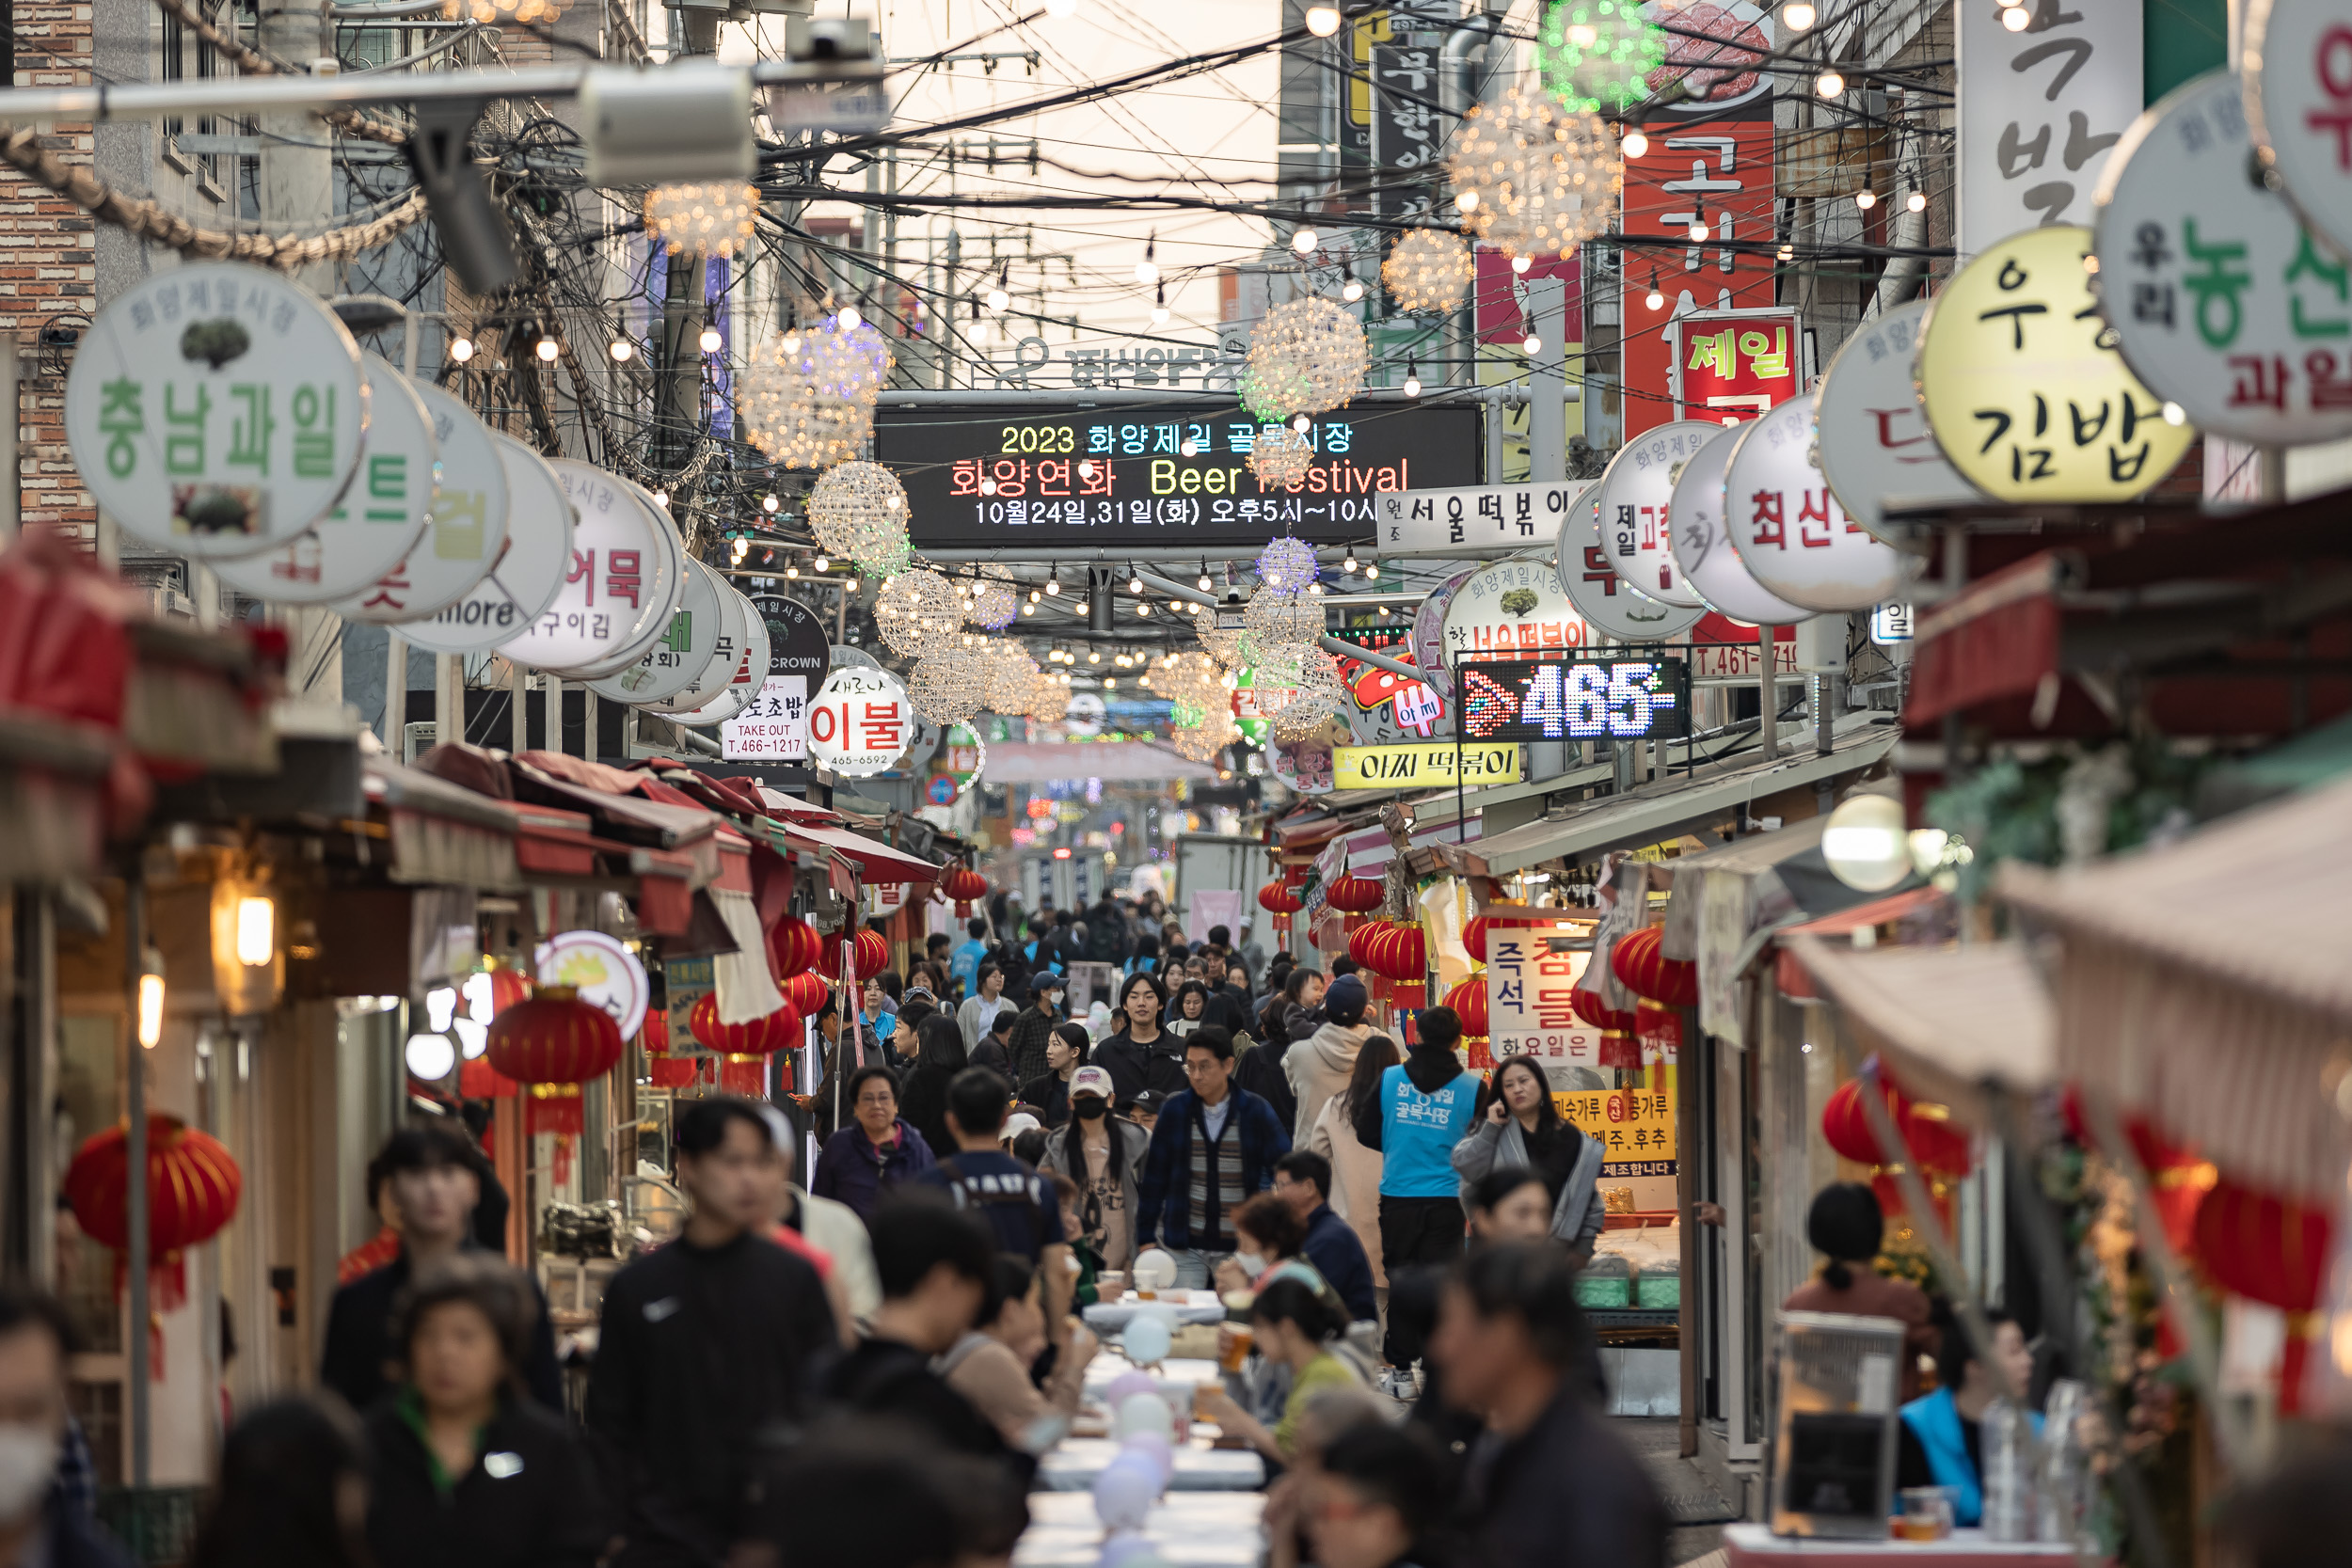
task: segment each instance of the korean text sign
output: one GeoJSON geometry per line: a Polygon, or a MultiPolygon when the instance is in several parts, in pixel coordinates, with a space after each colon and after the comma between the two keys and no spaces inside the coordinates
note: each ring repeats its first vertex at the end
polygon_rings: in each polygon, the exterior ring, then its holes
{"type": "Polygon", "coordinates": [[[913,741],[917,725],[904,687],[894,674],[881,669],[850,666],[833,670],[810,705],[807,720],[808,753],[817,764],[850,777],[871,776],[892,768],[913,741]]]}
{"type": "Polygon", "coordinates": [[[1794,311],[1698,311],[1678,319],[1673,325],[1675,419],[1711,419],[1727,425],[1756,416],[1795,396],[1802,383],[1800,325],[1794,311]]]}
{"type": "Polygon", "coordinates": [[[2092,195],[2108,156],[2141,110],[2143,100],[2143,10],[2140,0],[2069,0],[2033,8],[2031,24],[2014,33],[2003,25],[2004,9],[1988,4],[1955,8],[1959,134],[1958,250],[1963,261],[2025,230],[2090,221],[2092,195]]]}
{"type": "Polygon", "coordinates": [[[1550,941],[1589,934],[1589,925],[1530,915],[1528,924],[1497,924],[1487,933],[1487,974],[1490,1051],[1498,1061],[1508,1055],[1528,1054],[1553,1065],[1598,1069],[1598,1033],[1576,1017],[1572,989],[1590,956],[1585,952],[1553,951],[1550,941]]]}
{"type": "Polygon", "coordinates": [[[1677,1150],[1676,1132],[1676,1096],[1672,1089],[1644,1089],[1557,1093],[1552,1097],[1564,1118],[1604,1145],[1604,1177],[1674,1176],[1677,1150]]]}
{"type": "Polygon", "coordinates": [[[751,698],[736,717],[721,722],[723,753],[728,760],[801,760],[807,755],[807,689],[804,675],[766,675],[756,695],[751,698]]]}

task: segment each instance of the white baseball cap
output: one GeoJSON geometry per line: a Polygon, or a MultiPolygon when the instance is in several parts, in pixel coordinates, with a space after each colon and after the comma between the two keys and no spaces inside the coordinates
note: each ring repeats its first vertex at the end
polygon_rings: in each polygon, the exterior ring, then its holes
{"type": "Polygon", "coordinates": [[[1114,1098],[1114,1083],[1105,1069],[1090,1066],[1080,1068],[1073,1075],[1070,1084],[1070,1095],[1094,1094],[1107,1101],[1114,1098]]]}

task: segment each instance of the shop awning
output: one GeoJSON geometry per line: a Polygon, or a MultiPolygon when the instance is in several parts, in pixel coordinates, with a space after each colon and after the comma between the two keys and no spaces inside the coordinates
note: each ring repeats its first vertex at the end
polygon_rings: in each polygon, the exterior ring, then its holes
{"type": "Polygon", "coordinates": [[[868,884],[930,882],[941,875],[944,868],[847,830],[815,825],[772,824],[771,837],[778,841],[778,847],[803,850],[820,849],[843,857],[858,866],[861,880],[868,884]]]}
{"type": "Polygon", "coordinates": [[[423,771],[377,755],[365,758],[365,787],[370,803],[387,813],[392,856],[390,878],[398,882],[470,887],[486,891],[513,891],[523,885],[515,845],[517,824],[512,806],[423,771]]]}
{"type": "Polygon", "coordinates": [[[1921,945],[1957,938],[1958,910],[1952,897],[1932,887],[1921,886],[1867,901],[1820,918],[1780,928],[1776,936],[1782,949],[1775,978],[1781,993],[1798,1001],[1816,999],[1804,966],[1796,959],[1789,941],[1796,936],[1836,939],[1833,944],[1840,952],[1875,944],[1883,927],[1898,945],[1921,945]]]}
{"type": "Polygon", "coordinates": [[[2252,1186],[2330,1205],[2340,1197],[2352,1157],[2352,1132],[2335,1092],[2352,1023],[2352,783],[2339,784],[2218,821],[2176,843],[2060,872],[2005,862],[1995,892],[2034,928],[2057,934],[2064,945],[2057,994],[2061,1074],[2148,1117],[2252,1186]]]}
{"type": "Polygon", "coordinates": [[[1985,1085],[2032,1095],[2058,1081],[2056,1011],[2043,981],[2021,942],[1985,942],[1959,945],[1885,946],[1862,951],[1821,935],[1785,931],[1779,939],[1788,957],[1804,968],[1818,995],[1837,1005],[1864,1046],[1881,1053],[1898,1082],[1915,1098],[1944,1102],[1967,1126],[1989,1125],[1980,1099],[1985,1085]]]}
{"type": "Polygon", "coordinates": [[[102,732],[52,716],[0,708],[0,882],[58,880],[97,876],[103,868],[106,828],[104,783],[114,760],[109,737],[102,732]]]}

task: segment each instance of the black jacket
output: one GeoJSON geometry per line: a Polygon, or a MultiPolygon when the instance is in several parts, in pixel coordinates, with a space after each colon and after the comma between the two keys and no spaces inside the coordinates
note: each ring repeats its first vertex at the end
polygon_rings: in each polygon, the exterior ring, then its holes
{"type": "Polygon", "coordinates": [[[803,1416],[817,1377],[838,1343],[822,1285],[812,1265],[763,1238],[746,1234],[721,1247],[703,1250],[679,1240],[622,1268],[607,1289],[584,1414],[626,1506],[630,1561],[716,1562],[735,1538],[759,1438],[770,1427],[803,1416]]]}
{"type": "Polygon", "coordinates": [[[1574,1560],[1623,1568],[1667,1568],[1672,1522],[1644,1465],[1614,1433],[1573,1372],[1562,1378],[1559,1392],[1531,1430],[1513,1440],[1489,1431],[1477,1441],[1470,1462],[1466,1517],[1478,1522],[1469,1560],[1497,1568],[1547,1568],[1563,1560],[1563,1543],[1574,1543],[1574,1560]]]}
{"type": "Polygon", "coordinates": [[[1286,1126],[1294,1125],[1297,1117],[1296,1095],[1285,1069],[1287,1043],[1263,1042],[1240,1056],[1233,1078],[1234,1085],[1261,1097],[1272,1105],[1286,1126]]]}
{"type": "Polygon", "coordinates": [[[1147,1088],[1163,1099],[1189,1087],[1184,1069],[1185,1041],[1163,1028],[1158,1036],[1146,1045],[1136,1042],[1125,1028],[1097,1044],[1091,1064],[1105,1069],[1113,1082],[1115,1101],[1130,1101],[1147,1088]]]}
{"type": "MultiPolygon", "coordinates": [[[[1453,1048],[1414,1047],[1406,1055],[1403,1064],[1407,1078],[1422,1094],[1432,1094],[1463,1073],[1464,1068],[1453,1048]]],[[[1359,1141],[1368,1149],[1382,1150],[1388,1108],[1381,1095],[1375,1093],[1364,1096],[1362,1103],[1354,1106],[1350,1124],[1359,1141]]]]}
{"type": "Polygon", "coordinates": [[[1009,1448],[997,1428],[930,1368],[930,1358],[915,1348],[897,1340],[867,1338],[834,1365],[824,1388],[831,1402],[867,1416],[904,1422],[948,1450],[1004,1464],[1024,1486],[1034,1477],[1036,1461],[1009,1448]]]}
{"type": "Polygon", "coordinates": [[[36,1549],[42,1553],[46,1568],[138,1568],[135,1560],[112,1536],[89,1519],[85,1505],[75,1505],[53,1490],[42,1508],[41,1538],[37,1548],[29,1544],[25,1555],[28,1561],[36,1549]]]}
{"type": "Polygon", "coordinates": [[[590,1568],[601,1555],[612,1534],[584,1443],[568,1424],[525,1399],[509,1399],[484,1430],[476,1462],[445,1497],[437,1490],[425,1441],[401,1412],[402,1394],[394,1392],[371,1408],[365,1422],[369,1445],[369,1544],[380,1568],[590,1568]]]}
{"type": "MultiPolygon", "coordinates": [[[[358,1411],[367,1411],[395,1386],[386,1368],[395,1357],[390,1337],[390,1316],[394,1298],[410,1278],[411,1263],[405,1250],[391,1262],[338,1289],[330,1304],[320,1380],[358,1411]]],[[[547,1303],[535,1280],[531,1281],[538,1315],[522,1377],[531,1395],[550,1411],[561,1413],[565,1405],[547,1303]]]]}
{"type": "Polygon", "coordinates": [[[1037,1108],[1048,1129],[1058,1128],[1070,1120],[1071,1111],[1067,1081],[1058,1074],[1050,1071],[1021,1085],[1019,1097],[1022,1101],[1037,1108]]]}

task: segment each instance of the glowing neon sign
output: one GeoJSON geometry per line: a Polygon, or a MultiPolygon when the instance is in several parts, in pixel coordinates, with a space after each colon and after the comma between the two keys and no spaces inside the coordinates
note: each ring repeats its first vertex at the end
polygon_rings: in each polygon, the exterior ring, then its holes
{"type": "Polygon", "coordinates": [[[1504,661],[1464,664],[1456,673],[1462,688],[1464,734],[1471,739],[1502,741],[1684,738],[1689,733],[1690,682],[1684,659],[1601,659],[1553,661],[1504,661]]]}

